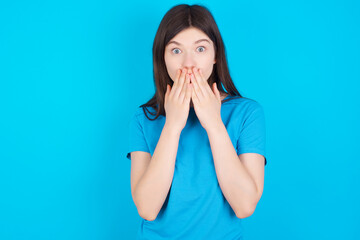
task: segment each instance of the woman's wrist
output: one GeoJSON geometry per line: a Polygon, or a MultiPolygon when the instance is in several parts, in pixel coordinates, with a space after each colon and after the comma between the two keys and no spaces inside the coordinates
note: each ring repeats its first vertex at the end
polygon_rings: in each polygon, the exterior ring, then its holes
{"type": "Polygon", "coordinates": [[[182,128],[180,129],[172,124],[168,122],[165,122],[163,129],[164,132],[164,130],[166,131],[172,135],[180,135],[182,131],[182,128]]]}

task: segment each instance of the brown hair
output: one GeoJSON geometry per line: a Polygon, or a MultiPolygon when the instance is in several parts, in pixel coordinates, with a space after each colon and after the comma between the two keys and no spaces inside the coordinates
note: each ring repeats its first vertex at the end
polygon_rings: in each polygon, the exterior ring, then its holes
{"type": "MultiPolygon", "coordinates": [[[[158,29],[154,40],[152,52],[153,52],[153,74],[156,91],[153,97],[146,103],[139,107],[142,107],[146,116],[150,120],[155,120],[160,115],[166,116],[164,105],[166,88],[168,83],[171,87],[173,83],[167,71],[164,58],[165,48],[168,42],[181,31],[190,27],[194,27],[204,32],[214,43],[216,63],[214,65],[213,71],[210,76],[208,82],[210,86],[215,82],[220,93],[227,93],[231,96],[235,96],[242,97],[236,88],[230,76],[227,64],[225,52],[225,46],[216,23],[211,13],[206,7],[198,5],[192,5],[182,4],[173,7],[166,13],[161,22],[158,29]],[[146,113],[146,111],[152,115],[156,115],[154,119],[150,119],[146,113]],[[148,112],[150,111],[145,107],[152,107],[157,113],[148,112]],[[225,88],[227,92],[223,89],[225,88]]],[[[221,101],[226,102],[231,99],[221,101]]]]}

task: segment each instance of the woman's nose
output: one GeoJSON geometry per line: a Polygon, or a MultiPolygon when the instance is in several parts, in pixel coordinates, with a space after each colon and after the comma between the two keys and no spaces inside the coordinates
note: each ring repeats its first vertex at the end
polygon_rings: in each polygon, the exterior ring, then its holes
{"type": "Polygon", "coordinates": [[[192,55],[190,54],[186,54],[186,56],[184,58],[183,63],[183,67],[186,68],[188,73],[192,72],[192,68],[196,66],[196,65],[195,61],[192,55]]]}

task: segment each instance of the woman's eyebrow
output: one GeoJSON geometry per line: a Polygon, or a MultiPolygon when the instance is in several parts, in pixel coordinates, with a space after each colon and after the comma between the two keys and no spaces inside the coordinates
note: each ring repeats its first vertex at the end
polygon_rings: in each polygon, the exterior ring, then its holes
{"type": "MultiPolygon", "coordinates": [[[[210,42],[206,39],[200,39],[194,42],[194,44],[196,44],[200,42],[205,41],[209,43],[210,45],[210,42]]],[[[168,45],[172,43],[173,43],[180,46],[181,45],[183,44],[181,44],[176,41],[170,41],[168,44],[168,45]]]]}

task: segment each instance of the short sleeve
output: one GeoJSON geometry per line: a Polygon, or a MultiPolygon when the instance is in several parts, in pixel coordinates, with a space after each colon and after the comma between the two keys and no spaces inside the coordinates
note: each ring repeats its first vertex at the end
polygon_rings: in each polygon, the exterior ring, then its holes
{"type": "Polygon", "coordinates": [[[141,151],[148,152],[150,153],[146,140],[144,133],[143,128],[139,119],[138,113],[136,112],[131,119],[128,126],[128,141],[129,139],[128,146],[126,156],[130,161],[131,159],[131,155],[130,153],[134,151],[141,151]]]}
{"type": "Polygon", "coordinates": [[[255,102],[254,107],[249,108],[250,113],[245,116],[245,119],[241,125],[239,130],[240,130],[239,136],[237,142],[237,155],[244,153],[257,153],[263,155],[265,159],[265,165],[267,164],[267,160],[265,154],[265,142],[266,138],[265,119],[264,112],[262,107],[259,103],[255,102]]]}

